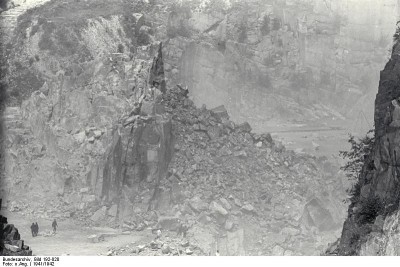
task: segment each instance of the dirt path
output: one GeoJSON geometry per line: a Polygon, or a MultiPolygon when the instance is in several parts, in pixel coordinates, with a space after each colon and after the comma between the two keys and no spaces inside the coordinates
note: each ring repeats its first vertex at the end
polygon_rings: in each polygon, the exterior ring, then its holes
{"type": "Polygon", "coordinates": [[[150,231],[146,230],[142,232],[132,232],[132,234],[127,235],[120,233],[116,230],[111,228],[83,228],[75,225],[72,220],[58,221],[58,230],[56,235],[47,237],[42,234],[52,231],[51,225],[52,220],[30,218],[26,218],[17,213],[3,211],[2,213],[7,217],[9,222],[15,225],[18,229],[21,236],[25,243],[32,248],[34,255],[49,256],[58,256],[64,254],[86,256],[106,255],[110,247],[120,247],[130,245],[131,248],[154,238],[150,231]],[[98,243],[92,243],[86,238],[93,234],[104,234],[104,233],[116,235],[105,238],[105,241],[98,243]],[[39,225],[39,235],[36,237],[32,237],[30,229],[31,223],[37,221],[39,225]]]}

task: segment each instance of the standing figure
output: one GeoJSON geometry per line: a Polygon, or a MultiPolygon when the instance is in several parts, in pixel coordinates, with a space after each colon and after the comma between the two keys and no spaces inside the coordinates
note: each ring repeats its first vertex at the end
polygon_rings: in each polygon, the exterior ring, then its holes
{"type": "Polygon", "coordinates": [[[55,218],[52,224],[54,234],[55,232],[56,234],[56,229],[58,225],[56,221],[56,220],[55,218]]]}
{"type": "Polygon", "coordinates": [[[35,237],[35,225],[33,222],[30,227],[31,229],[32,237],[35,237]]]}
{"type": "Polygon", "coordinates": [[[35,236],[37,236],[39,231],[39,227],[37,221],[35,224],[35,236]]]}

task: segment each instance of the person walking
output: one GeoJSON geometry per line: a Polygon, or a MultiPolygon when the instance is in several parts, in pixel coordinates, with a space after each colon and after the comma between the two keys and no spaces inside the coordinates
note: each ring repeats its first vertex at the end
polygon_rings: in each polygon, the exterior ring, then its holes
{"type": "Polygon", "coordinates": [[[53,233],[56,233],[56,229],[58,225],[56,221],[56,219],[54,219],[52,225],[53,229],[53,233]]]}
{"type": "Polygon", "coordinates": [[[35,225],[33,222],[30,227],[31,229],[32,237],[35,237],[35,225]]]}

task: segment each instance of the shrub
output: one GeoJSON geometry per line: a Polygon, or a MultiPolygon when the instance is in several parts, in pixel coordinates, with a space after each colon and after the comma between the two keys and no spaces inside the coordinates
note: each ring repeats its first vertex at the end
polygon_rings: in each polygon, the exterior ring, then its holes
{"type": "Polygon", "coordinates": [[[372,152],[374,145],[375,141],[374,134],[373,130],[369,130],[363,138],[356,140],[355,136],[349,134],[348,142],[350,143],[351,147],[349,151],[340,151],[340,156],[344,159],[349,160],[345,165],[341,167],[341,170],[345,171],[348,178],[352,180],[358,180],[361,170],[364,165],[365,160],[372,152]]]}
{"type": "MultiPolygon", "coordinates": [[[[351,203],[356,203],[359,199],[359,198],[361,191],[361,185],[359,181],[358,181],[354,184],[353,184],[351,188],[346,190],[346,191],[349,195],[350,196],[349,199],[351,203]]],[[[346,200],[342,201],[345,203],[348,201],[346,200]]]]}
{"type": "Polygon", "coordinates": [[[360,238],[360,234],[356,233],[353,233],[352,236],[351,236],[349,241],[350,245],[354,245],[357,244],[360,238]]]}
{"type": "Polygon", "coordinates": [[[357,221],[357,223],[361,225],[364,224],[373,224],[376,218],[383,210],[384,206],[381,200],[377,197],[372,197],[374,198],[369,198],[361,202],[361,206],[360,209],[356,215],[357,221]]]}
{"type": "Polygon", "coordinates": [[[400,21],[397,21],[395,34],[393,36],[393,40],[395,44],[399,42],[400,34],[400,21]]]}

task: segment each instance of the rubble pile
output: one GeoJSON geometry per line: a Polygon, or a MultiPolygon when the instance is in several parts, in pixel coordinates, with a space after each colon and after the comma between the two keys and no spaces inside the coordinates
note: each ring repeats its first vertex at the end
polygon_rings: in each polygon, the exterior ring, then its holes
{"type": "Polygon", "coordinates": [[[197,108],[189,98],[185,88],[178,86],[169,90],[163,97],[166,107],[166,112],[172,116],[174,136],[176,140],[174,148],[175,153],[169,168],[168,180],[173,186],[172,193],[177,200],[175,216],[182,217],[201,225],[213,225],[217,231],[232,232],[240,230],[248,224],[260,231],[254,240],[247,240],[249,247],[258,248],[252,253],[273,254],[315,254],[315,244],[324,239],[324,231],[331,231],[338,228],[339,224],[332,218],[336,215],[332,207],[326,204],[332,196],[329,189],[338,185],[336,178],[326,176],[315,158],[307,155],[302,155],[286,150],[282,144],[273,140],[269,134],[254,134],[248,122],[237,125],[229,119],[229,115],[223,106],[210,110],[205,107],[197,108]],[[317,194],[321,191],[325,196],[317,194]]]}
{"type": "MultiPolygon", "coordinates": [[[[146,229],[160,229],[168,235],[174,235],[183,224],[188,226],[187,239],[197,244],[198,249],[206,255],[215,253],[218,248],[222,255],[318,255],[325,245],[334,239],[338,234],[340,210],[340,197],[333,194],[341,182],[335,177],[327,175],[319,161],[314,157],[289,151],[280,143],[273,140],[269,134],[255,134],[248,123],[236,124],[230,120],[227,112],[223,106],[210,110],[205,107],[197,108],[189,98],[187,88],[179,85],[166,91],[161,101],[165,107],[165,117],[171,117],[174,140],[174,154],[168,168],[166,178],[161,181],[157,209],[152,212],[139,208],[141,203],[135,202],[135,216],[124,219],[123,231],[142,231],[146,229]]],[[[142,249],[137,250],[137,255],[162,255],[164,243],[149,244],[142,249]]],[[[102,207],[96,213],[109,214],[112,208],[102,207]]],[[[146,199],[152,191],[150,187],[139,195],[146,199]]],[[[165,241],[172,248],[178,247],[169,243],[165,241]]],[[[177,251],[168,253],[174,255],[177,251]]]]}
{"type": "MultiPolygon", "coordinates": [[[[38,77],[39,84],[15,99],[15,107],[7,107],[4,117],[7,127],[6,160],[7,209],[23,214],[42,218],[72,219],[87,226],[109,226],[121,229],[124,234],[161,228],[164,236],[154,244],[149,241],[137,255],[167,251],[166,246],[177,249],[177,254],[215,254],[217,249],[224,255],[318,255],[321,247],[334,239],[337,223],[341,221],[343,190],[340,179],[323,168],[326,161],[286,150],[282,144],[272,139],[270,135],[253,133],[249,123],[235,124],[223,105],[209,111],[205,106],[197,108],[189,97],[187,86],[175,85],[170,73],[179,74],[177,63],[183,52],[189,57],[193,51],[186,50],[171,52],[172,39],[163,46],[154,40],[162,40],[161,33],[168,23],[157,24],[160,16],[152,16],[145,10],[134,9],[135,13],[126,16],[111,8],[123,6],[107,3],[96,5],[96,12],[112,9],[109,18],[99,18],[87,3],[77,15],[81,20],[47,22],[39,18],[51,16],[58,3],[52,0],[46,7],[26,15],[17,32],[28,32],[32,38],[18,38],[20,44],[9,53],[14,62],[25,62],[32,58],[31,66],[25,66],[26,72],[38,77]],[[171,238],[182,225],[188,225],[187,236],[190,246],[181,248],[179,239],[171,238]],[[72,47],[57,37],[65,35],[65,29],[71,29],[77,45],[72,47]],[[21,189],[30,193],[27,198],[16,200],[21,189]],[[50,40],[58,40],[51,46],[42,47],[50,40]],[[149,29],[155,25],[161,26],[153,34],[149,29]],[[54,26],[55,30],[48,34],[47,28],[54,26]]],[[[16,64],[11,72],[11,87],[16,90],[27,87],[16,82],[23,80],[28,84],[33,84],[29,77],[16,69],[20,65],[16,64]]],[[[90,236],[89,242],[101,242],[104,236],[90,236]]],[[[197,88],[188,83],[191,96],[195,96],[197,88]]],[[[203,66],[204,62],[194,60],[192,66],[203,66]]],[[[212,85],[224,89],[228,87],[214,81],[212,85]]],[[[216,92],[208,95],[216,99],[221,96],[216,92]]],[[[210,85],[201,89],[207,94],[210,85]]],[[[227,41],[227,52],[233,43],[227,41]]],[[[83,3],[74,3],[74,7],[78,8],[83,3]]],[[[122,248],[113,250],[112,254],[118,253],[122,248]]],[[[250,108],[250,104],[245,101],[244,106],[250,108]]],[[[156,5],[153,10],[164,6],[156,5]]],[[[249,78],[257,80],[258,75],[249,78]]]]}
{"type": "Polygon", "coordinates": [[[150,240],[144,244],[139,244],[133,243],[129,244],[122,248],[110,248],[106,255],[110,256],[202,256],[209,255],[202,251],[196,244],[192,244],[186,239],[175,237],[171,237],[167,236],[160,239],[150,240]]]}
{"type": "Polygon", "coordinates": [[[0,255],[9,256],[32,256],[32,251],[28,246],[24,244],[24,240],[21,240],[21,238],[17,228],[12,224],[8,224],[7,218],[1,215],[0,216],[0,255]]]}

